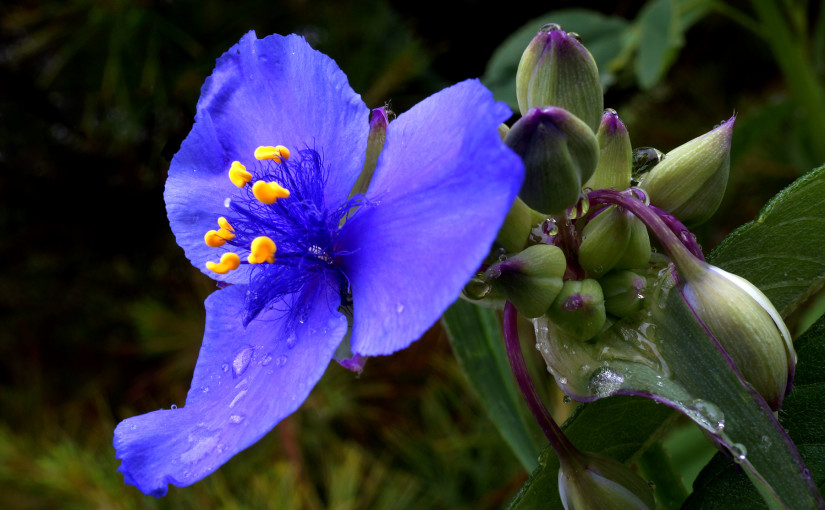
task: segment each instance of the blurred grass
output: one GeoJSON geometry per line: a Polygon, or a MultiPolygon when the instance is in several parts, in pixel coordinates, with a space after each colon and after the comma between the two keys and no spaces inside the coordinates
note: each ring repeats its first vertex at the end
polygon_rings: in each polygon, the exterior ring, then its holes
{"type": "MultiPolygon", "coordinates": [[[[113,427],[122,418],[184,402],[203,331],[203,300],[215,286],[188,263],[167,228],[162,193],[168,161],[191,126],[199,90],[216,58],[251,28],[260,34],[300,32],[318,49],[335,58],[370,107],[390,100],[399,113],[447,84],[482,74],[491,51],[524,21],[551,9],[575,6],[608,9],[600,2],[558,2],[496,11],[494,24],[480,0],[460,0],[456,16],[447,14],[441,1],[397,2],[366,0],[356,8],[342,2],[289,0],[274,6],[249,0],[229,3],[155,0],[13,0],[0,6],[0,315],[0,508],[213,508],[503,508],[526,477],[468,389],[442,333],[436,328],[410,349],[388,358],[372,359],[360,379],[333,363],[302,409],[206,480],[156,501],[123,484],[111,443],[113,427]]],[[[735,110],[738,115],[730,190],[720,212],[699,234],[708,249],[734,227],[753,218],[762,204],[800,172],[795,149],[777,131],[789,131],[795,119],[759,123],[781,115],[788,94],[761,41],[719,17],[709,17],[690,29],[683,52],[665,80],[641,94],[629,76],[618,76],[605,101],[627,122],[635,146],[652,145],[666,151],[703,132],[735,110]]],[[[632,18],[644,2],[632,1],[609,6],[609,13],[632,18]]],[[[557,417],[572,407],[557,402],[557,417]]]]}

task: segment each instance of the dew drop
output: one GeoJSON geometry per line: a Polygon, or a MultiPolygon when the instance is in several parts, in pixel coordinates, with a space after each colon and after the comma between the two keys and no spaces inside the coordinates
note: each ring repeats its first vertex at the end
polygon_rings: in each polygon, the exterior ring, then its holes
{"type": "Polygon", "coordinates": [[[618,390],[624,382],[625,379],[623,375],[609,368],[603,368],[597,370],[591,378],[589,385],[589,389],[595,396],[602,397],[608,396],[618,390]]]}
{"type": "Polygon", "coordinates": [[[582,38],[581,37],[578,33],[574,32],[567,32],[567,35],[572,38],[581,43],[582,42],[582,38]]]}
{"type": "Polygon", "coordinates": [[[253,355],[254,350],[253,347],[247,345],[239,350],[236,354],[232,362],[232,366],[233,372],[236,377],[242,375],[248,367],[253,355]]]}
{"type": "Polygon", "coordinates": [[[571,398],[569,396],[565,395],[564,395],[562,399],[563,403],[568,404],[571,402],[571,398]]]}
{"type": "Polygon", "coordinates": [[[229,208],[231,204],[231,199],[227,197],[224,201],[224,207],[229,208]]]}
{"type": "Polygon", "coordinates": [[[245,395],[248,391],[249,390],[241,390],[229,404],[229,408],[233,408],[245,395]]]}
{"type": "Polygon", "coordinates": [[[285,341],[287,349],[292,349],[298,342],[298,336],[296,335],[294,330],[291,330],[287,336],[285,341]]]}
{"type": "Polygon", "coordinates": [[[566,377],[560,377],[559,380],[559,384],[564,385],[566,385],[568,381],[566,377]]]}
{"type": "Polygon", "coordinates": [[[279,367],[283,367],[287,362],[288,361],[288,357],[283,355],[276,358],[275,362],[275,366],[279,367]]]}
{"type": "Polygon", "coordinates": [[[558,234],[559,230],[558,226],[555,220],[551,219],[546,219],[542,224],[542,230],[545,235],[550,236],[554,236],[558,234]]]}
{"type": "Polygon", "coordinates": [[[270,364],[272,360],[272,357],[270,353],[268,353],[262,358],[261,363],[262,366],[266,366],[270,364]]]}
{"type": "Polygon", "coordinates": [[[231,415],[228,420],[232,423],[237,424],[241,423],[244,419],[244,415],[231,415]]]}
{"type": "Polygon", "coordinates": [[[177,409],[177,405],[176,404],[172,404],[171,407],[172,410],[177,409]]]}
{"type": "Polygon", "coordinates": [[[221,369],[223,372],[227,372],[229,369],[229,364],[227,363],[225,363],[221,365],[221,369]]]}
{"type": "Polygon", "coordinates": [[[548,33],[549,32],[557,31],[562,29],[560,25],[555,23],[549,23],[544,25],[540,28],[540,32],[548,33]]]}
{"type": "Polygon", "coordinates": [[[740,463],[746,460],[747,454],[747,449],[743,444],[739,443],[734,443],[730,445],[731,452],[733,455],[735,462],[740,463]]]}
{"type": "Polygon", "coordinates": [[[208,386],[204,386],[202,387],[201,388],[201,392],[204,393],[208,393],[210,389],[208,386]]]}
{"type": "Polygon", "coordinates": [[[396,311],[398,314],[402,313],[404,309],[404,305],[400,303],[398,303],[396,307],[396,311]]]}

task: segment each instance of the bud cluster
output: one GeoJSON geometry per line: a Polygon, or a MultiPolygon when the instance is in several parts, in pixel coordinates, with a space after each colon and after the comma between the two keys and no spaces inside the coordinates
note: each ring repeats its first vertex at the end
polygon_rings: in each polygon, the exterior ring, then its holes
{"type": "Polygon", "coordinates": [[[685,226],[704,223],[718,207],[724,195],[729,172],[731,140],[735,117],[723,122],[708,132],[666,153],[648,147],[632,148],[629,131],[614,109],[603,110],[603,96],[595,61],[576,35],[564,32],[558,25],[547,25],[538,32],[523,54],[515,80],[521,117],[503,136],[505,143],[524,160],[526,173],[522,190],[498,237],[499,250],[465,290],[465,297],[480,300],[493,295],[511,302],[523,317],[546,319],[569,340],[593,345],[598,337],[617,323],[639,323],[658,269],[673,263],[682,293],[700,321],[724,349],[742,375],[776,409],[787,389],[794,362],[793,348],[772,305],[746,281],[720,277],[720,271],[704,263],[699,246],[685,226]]]}

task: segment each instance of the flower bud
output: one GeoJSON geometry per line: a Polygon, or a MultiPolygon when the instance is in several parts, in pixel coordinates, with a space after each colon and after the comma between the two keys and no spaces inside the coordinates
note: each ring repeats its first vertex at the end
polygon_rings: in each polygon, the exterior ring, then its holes
{"type": "Polygon", "coordinates": [[[616,269],[640,269],[648,266],[651,256],[651,248],[649,234],[647,228],[642,221],[633,215],[629,215],[630,234],[627,246],[621,257],[614,267],[616,269]]]}
{"type": "Polygon", "coordinates": [[[521,157],[525,166],[525,180],[519,195],[527,205],[538,211],[550,214],[560,212],[571,206],[578,200],[582,185],[593,173],[598,162],[599,148],[595,135],[583,122],[566,110],[554,106],[530,109],[520,120],[516,122],[506,136],[505,143],[521,157]]]}
{"type": "Polygon", "coordinates": [[[712,216],[718,207],[723,197],[728,178],[730,163],[730,147],[735,118],[732,117],[709,132],[682,145],[667,153],[642,179],[640,186],[648,193],[651,203],[669,212],[688,225],[700,224],[712,216]]]}
{"type": "Polygon", "coordinates": [[[615,110],[608,108],[602,116],[602,121],[596,134],[596,139],[599,143],[599,162],[596,166],[596,170],[584,186],[589,188],[598,189],[615,188],[619,190],[627,189],[630,184],[630,180],[633,169],[633,149],[630,145],[630,137],[624,124],[615,110]]]}
{"type": "Polygon", "coordinates": [[[744,378],[766,401],[774,410],[778,409],[786,392],[796,359],[791,336],[781,317],[766,296],[747,280],[700,261],[696,261],[687,268],[677,266],[681,283],[681,291],[687,303],[731,358],[735,366],[744,378]]]}
{"type": "Polygon", "coordinates": [[[386,136],[386,132],[389,122],[389,113],[386,107],[380,107],[372,110],[371,114],[366,157],[362,170],[353,187],[350,196],[360,193],[366,193],[373,175],[377,162],[377,160],[384,146],[386,136]]]}
{"type": "Polygon", "coordinates": [[[611,206],[591,218],[582,231],[582,240],[579,250],[579,264],[590,276],[597,278],[609,271],[616,265],[626,250],[630,236],[630,225],[631,215],[618,207],[611,206]]]}
{"type": "Polygon", "coordinates": [[[566,268],[566,259],[561,249],[555,246],[543,244],[537,244],[529,247],[519,253],[491,266],[485,273],[486,279],[511,302],[522,316],[532,318],[543,315],[553,302],[563,287],[562,278],[566,268]]]}
{"type": "Polygon", "coordinates": [[[606,315],[602,288],[595,279],[586,279],[581,281],[571,280],[565,281],[561,291],[547,312],[548,317],[567,334],[581,341],[588,340],[600,332],[606,321],[606,315]]]}
{"type": "Polygon", "coordinates": [[[567,110],[580,119],[595,133],[598,128],[603,109],[603,93],[596,63],[591,54],[575,37],[563,31],[558,25],[550,24],[543,26],[527,47],[520,60],[516,76],[516,88],[519,107],[522,114],[535,107],[548,106],[557,106],[567,110]]]}
{"type": "Polygon", "coordinates": [[[646,278],[634,272],[626,270],[616,270],[609,273],[600,280],[603,292],[606,311],[612,315],[621,318],[640,310],[644,300],[643,292],[646,286],[646,278]]]}
{"type": "Polygon", "coordinates": [[[504,222],[497,235],[495,242],[507,252],[511,253],[520,251],[525,247],[533,229],[547,217],[533,210],[524,203],[521,199],[517,197],[512,205],[505,218],[504,222]]]}
{"type": "Polygon", "coordinates": [[[576,462],[563,462],[558,476],[559,492],[565,510],[652,510],[656,508],[653,491],[650,485],[625,465],[611,458],[587,452],[583,452],[576,457],[576,462]]]}

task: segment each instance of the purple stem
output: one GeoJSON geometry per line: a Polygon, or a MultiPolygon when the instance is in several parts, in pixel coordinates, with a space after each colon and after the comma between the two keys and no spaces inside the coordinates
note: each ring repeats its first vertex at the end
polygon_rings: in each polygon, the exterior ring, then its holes
{"type": "MultiPolygon", "coordinates": [[[[592,206],[604,204],[617,205],[632,213],[643,222],[659,241],[671,259],[679,270],[698,269],[697,264],[704,264],[704,257],[698,258],[692,252],[660,216],[651,208],[638,199],[628,194],[610,189],[600,189],[587,194],[592,206]]],[[[687,234],[688,239],[693,238],[687,234]]]]}
{"type": "Polygon", "coordinates": [[[685,226],[675,217],[666,211],[657,207],[653,204],[648,207],[653,210],[676,235],[681,239],[683,243],[694,256],[704,261],[705,259],[700,247],[695,238],[685,226]]]}
{"type": "Polygon", "coordinates": [[[510,366],[522,394],[531,412],[555,451],[561,462],[578,455],[578,451],[563,433],[543,403],[529,375],[522,351],[518,335],[517,314],[516,308],[507,300],[504,309],[504,321],[503,328],[505,345],[510,366]]]}

